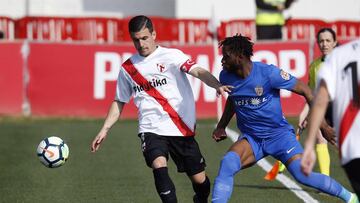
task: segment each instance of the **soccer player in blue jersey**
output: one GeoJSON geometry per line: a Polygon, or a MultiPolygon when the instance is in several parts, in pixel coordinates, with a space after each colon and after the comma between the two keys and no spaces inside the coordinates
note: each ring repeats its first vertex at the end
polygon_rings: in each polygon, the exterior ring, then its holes
{"type": "MultiPolygon", "coordinates": [[[[212,197],[212,202],[217,203],[227,202],[230,198],[233,187],[233,178],[236,173],[243,169],[251,166],[259,160],[270,155],[284,163],[288,170],[297,181],[303,184],[344,200],[346,202],[358,202],[355,194],[351,193],[336,181],[330,177],[319,173],[312,172],[307,176],[302,173],[300,165],[303,149],[301,145],[296,139],[293,127],[285,119],[281,108],[280,97],[280,89],[286,89],[305,97],[309,104],[312,99],[312,94],[310,88],[305,84],[293,76],[273,65],[269,65],[259,62],[250,61],[253,54],[253,44],[249,38],[239,35],[226,38],[220,43],[223,55],[222,62],[223,69],[220,74],[220,82],[224,85],[229,85],[234,87],[229,94],[222,117],[213,133],[213,137],[217,142],[226,138],[225,128],[235,113],[237,120],[237,125],[242,134],[225,155],[222,159],[218,175],[215,180],[212,197]]],[[[329,133],[333,133],[326,124],[322,127],[329,133]]]]}

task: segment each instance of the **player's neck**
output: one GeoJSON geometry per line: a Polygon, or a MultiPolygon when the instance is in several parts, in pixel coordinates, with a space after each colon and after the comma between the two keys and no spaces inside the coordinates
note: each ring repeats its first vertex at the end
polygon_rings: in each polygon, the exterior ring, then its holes
{"type": "Polygon", "coordinates": [[[252,62],[250,61],[245,62],[247,63],[242,64],[238,71],[239,78],[240,77],[244,79],[250,75],[252,68],[252,62]]]}

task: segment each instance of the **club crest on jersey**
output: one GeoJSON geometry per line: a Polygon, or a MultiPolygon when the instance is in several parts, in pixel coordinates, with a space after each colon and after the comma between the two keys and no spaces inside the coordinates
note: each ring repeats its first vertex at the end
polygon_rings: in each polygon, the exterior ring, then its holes
{"type": "Polygon", "coordinates": [[[263,87],[261,86],[257,86],[254,88],[257,95],[260,96],[263,94],[263,87]]]}
{"type": "Polygon", "coordinates": [[[281,77],[285,80],[289,80],[290,78],[290,74],[282,70],[280,72],[281,77]]]}
{"type": "Polygon", "coordinates": [[[161,71],[161,73],[166,71],[166,69],[164,65],[162,64],[158,64],[160,63],[156,64],[159,71],[160,73],[161,71]]]}

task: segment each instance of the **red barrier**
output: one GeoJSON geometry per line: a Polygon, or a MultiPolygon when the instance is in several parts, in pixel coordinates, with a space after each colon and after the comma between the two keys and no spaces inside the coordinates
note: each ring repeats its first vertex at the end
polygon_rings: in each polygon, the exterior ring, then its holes
{"type": "MultiPolygon", "coordinates": [[[[16,37],[21,39],[42,40],[48,40],[57,42],[69,40],[75,40],[97,42],[131,42],[128,32],[127,24],[130,18],[121,19],[92,17],[80,18],[46,17],[25,17],[15,21],[15,29],[16,37]]],[[[211,44],[211,39],[208,30],[208,19],[181,19],[158,17],[152,17],[158,35],[157,40],[160,42],[168,42],[182,44],[211,44]]],[[[344,21],[326,22],[321,20],[289,19],[283,29],[285,40],[314,40],[318,30],[323,27],[332,27],[339,32],[339,38],[347,39],[360,36],[360,22],[344,21]]],[[[218,35],[220,39],[240,33],[253,39],[256,39],[256,27],[253,19],[243,19],[239,20],[233,20],[221,22],[218,35]]],[[[9,19],[7,19],[7,24],[11,25],[9,19]]]]}
{"type": "Polygon", "coordinates": [[[0,17],[0,30],[3,34],[3,39],[13,40],[15,36],[15,23],[13,19],[6,17],[0,17]]]}
{"type": "Polygon", "coordinates": [[[23,62],[21,52],[20,53],[22,43],[0,43],[0,105],[0,114],[21,115],[22,111],[21,107],[23,102],[23,62]]]}
{"type": "MultiPolygon", "coordinates": [[[[31,81],[29,87],[29,98],[33,115],[83,116],[98,116],[102,117],[106,114],[109,103],[113,100],[114,96],[115,81],[117,77],[118,68],[125,59],[131,55],[134,50],[131,45],[117,46],[105,45],[55,44],[32,43],[29,61],[29,66],[31,81]]],[[[308,43],[264,43],[256,45],[255,50],[254,60],[260,60],[278,65],[294,75],[303,78],[307,73],[306,65],[309,61],[308,53],[309,47],[308,43]]],[[[214,90],[200,82],[199,80],[189,77],[197,104],[197,114],[199,118],[207,118],[216,116],[216,94],[214,90]]],[[[203,67],[211,71],[214,75],[218,75],[221,69],[220,64],[220,56],[217,60],[216,65],[213,64],[214,58],[213,47],[209,46],[178,46],[181,50],[190,55],[203,67]]],[[[298,114],[304,102],[301,98],[292,94],[284,94],[283,105],[286,115],[293,115],[298,114]]],[[[134,118],[137,116],[133,103],[124,109],[124,117],[129,117],[134,118]]]]}

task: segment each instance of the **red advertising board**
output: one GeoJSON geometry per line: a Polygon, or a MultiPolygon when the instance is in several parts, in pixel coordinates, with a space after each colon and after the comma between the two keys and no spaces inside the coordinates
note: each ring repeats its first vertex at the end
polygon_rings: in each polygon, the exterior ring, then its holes
{"type": "MultiPolygon", "coordinates": [[[[116,45],[112,46],[96,45],[68,44],[49,44],[35,43],[31,45],[31,52],[29,60],[29,69],[31,80],[29,87],[29,98],[31,102],[32,113],[36,115],[84,116],[105,116],[109,103],[114,99],[115,82],[119,66],[134,50],[131,45],[116,45]]],[[[281,66],[286,70],[295,75],[302,77],[306,74],[306,69],[308,62],[308,43],[283,43],[275,44],[262,44],[256,46],[254,58],[258,59],[281,66]]],[[[200,118],[216,116],[216,95],[215,91],[205,85],[198,80],[189,77],[197,105],[197,114],[200,118]]],[[[216,65],[214,65],[214,55],[212,46],[179,46],[179,48],[196,60],[201,66],[211,71],[214,75],[218,75],[221,69],[220,64],[220,56],[217,60],[216,65]]],[[[300,110],[303,103],[300,97],[284,94],[288,96],[283,99],[285,109],[288,114],[297,114],[300,110]],[[295,103],[301,103],[297,106],[290,106],[295,103]]],[[[137,117],[136,112],[132,105],[124,112],[124,117],[137,117]]]]}
{"type": "MultiPolygon", "coordinates": [[[[41,116],[61,116],[102,117],[106,115],[109,105],[114,98],[117,75],[121,64],[135,51],[132,45],[110,45],[63,43],[29,43],[30,53],[24,66],[21,50],[22,43],[7,43],[0,45],[2,51],[0,61],[0,114],[20,114],[25,91],[31,108],[32,115],[41,116]],[[23,87],[23,67],[28,70],[30,78],[29,86],[23,87]]],[[[309,61],[309,43],[281,42],[283,43],[259,43],[255,45],[253,60],[274,64],[306,82],[307,68],[309,61]]],[[[205,118],[216,117],[216,91],[189,75],[189,79],[196,102],[198,118],[205,118]]],[[[175,46],[191,56],[196,62],[216,76],[221,72],[221,56],[214,57],[214,48],[210,46],[175,46]]],[[[297,115],[305,102],[301,97],[288,92],[282,92],[283,109],[286,115],[297,115]]],[[[123,117],[128,118],[137,118],[137,112],[132,102],[124,108],[123,117]]]]}
{"type": "Polygon", "coordinates": [[[22,43],[0,43],[0,105],[0,114],[21,115],[22,111],[21,107],[23,102],[23,92],[23,62],[21,53],[21,49],[22,43]]]}

